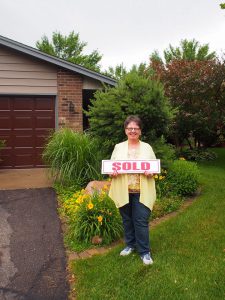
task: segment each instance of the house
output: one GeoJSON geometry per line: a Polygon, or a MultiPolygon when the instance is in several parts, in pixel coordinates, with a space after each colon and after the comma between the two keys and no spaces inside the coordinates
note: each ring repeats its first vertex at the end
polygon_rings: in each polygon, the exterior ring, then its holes
{"type": "Polygon", "coordinates": [[[6,147],[1,150],[1,155],[0,168],[27,168],[42,167],[43,163],[41,158],[43,147],[49,132],[58,128],[65,126],[78,131],[83,131],[87,126],[87,120],[83,113],[83,108],[86,109],[95,90],[102,88],[104,84],[114,86],[117,82],[111,78],[78,65],[66,61],[44,53],[36,49],[4,37],[0,35],[0,139],[6,140],[6,147]]]}

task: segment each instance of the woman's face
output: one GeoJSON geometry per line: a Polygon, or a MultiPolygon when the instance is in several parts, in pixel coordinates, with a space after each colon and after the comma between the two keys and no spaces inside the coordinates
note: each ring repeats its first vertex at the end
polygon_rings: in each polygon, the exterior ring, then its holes
{"type": "Polygon", "coordinates": [[[132,121],[133,122],[130,122],[127,126],[125,130],[125,132],[127,136],[129,141],[138,141],[141,134],[141,130],[137,123],[132,121]]]}

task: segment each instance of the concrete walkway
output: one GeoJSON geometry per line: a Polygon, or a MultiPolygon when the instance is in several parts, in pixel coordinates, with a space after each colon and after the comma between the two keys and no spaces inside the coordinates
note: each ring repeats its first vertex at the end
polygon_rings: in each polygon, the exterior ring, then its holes
{"type": "Polygon", "coordinates": [[[19,189],[40,188],[51,187],[53,181],[50,177],[47,168],[35,168],[31,169],[0,169],[0,190],[12,190],[19,189]]]}

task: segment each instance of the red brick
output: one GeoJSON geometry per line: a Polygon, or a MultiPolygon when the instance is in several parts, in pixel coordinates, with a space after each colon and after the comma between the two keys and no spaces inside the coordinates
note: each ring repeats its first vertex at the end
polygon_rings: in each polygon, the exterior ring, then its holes
{"type": "Polygon", "coordinates": [[[59,124],[73,129],[79,131],[83,131],[83,126],[82,122],[83,118],[82,105],[82,92],[83,80],[81,76],[77,74],[72,73],[72,72],[59,69],[57,74],[58,92],[58,102],[59,106],[58,108],[59,124]],[[68,112],[70,100],[74,105],[75,109],[75,113],[73,112],[68,112]],[[64,117],[64,121],[60,120],[64,117]]]}

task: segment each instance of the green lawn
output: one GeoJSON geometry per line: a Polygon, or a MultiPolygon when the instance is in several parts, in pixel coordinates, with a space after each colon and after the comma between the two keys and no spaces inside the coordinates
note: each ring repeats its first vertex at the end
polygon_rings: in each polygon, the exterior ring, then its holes
{"type": "Polygon", "coordinates": [[[152,266],[143,266],[137,253],[125,258],[118,256],[122,246],[117,247],[107,254],[96,256],[90,259],[74,261],[72,266],[76,280],[75,290],[78,300],[113,299],[119,300],[132,299],[137,300],[164,299],[168,300],[183,299],[197,299],[206,300],[225,299],[225,277],[224,266],[225,260],[224,256],[225,252],[225,184],[225,149],[216,149],[219,156],[216,161],[200,164],[202,188],[202,193],[192,205],[176,217],[159,225],[151,231],[151,244],[154,263],[152,266]]]}

